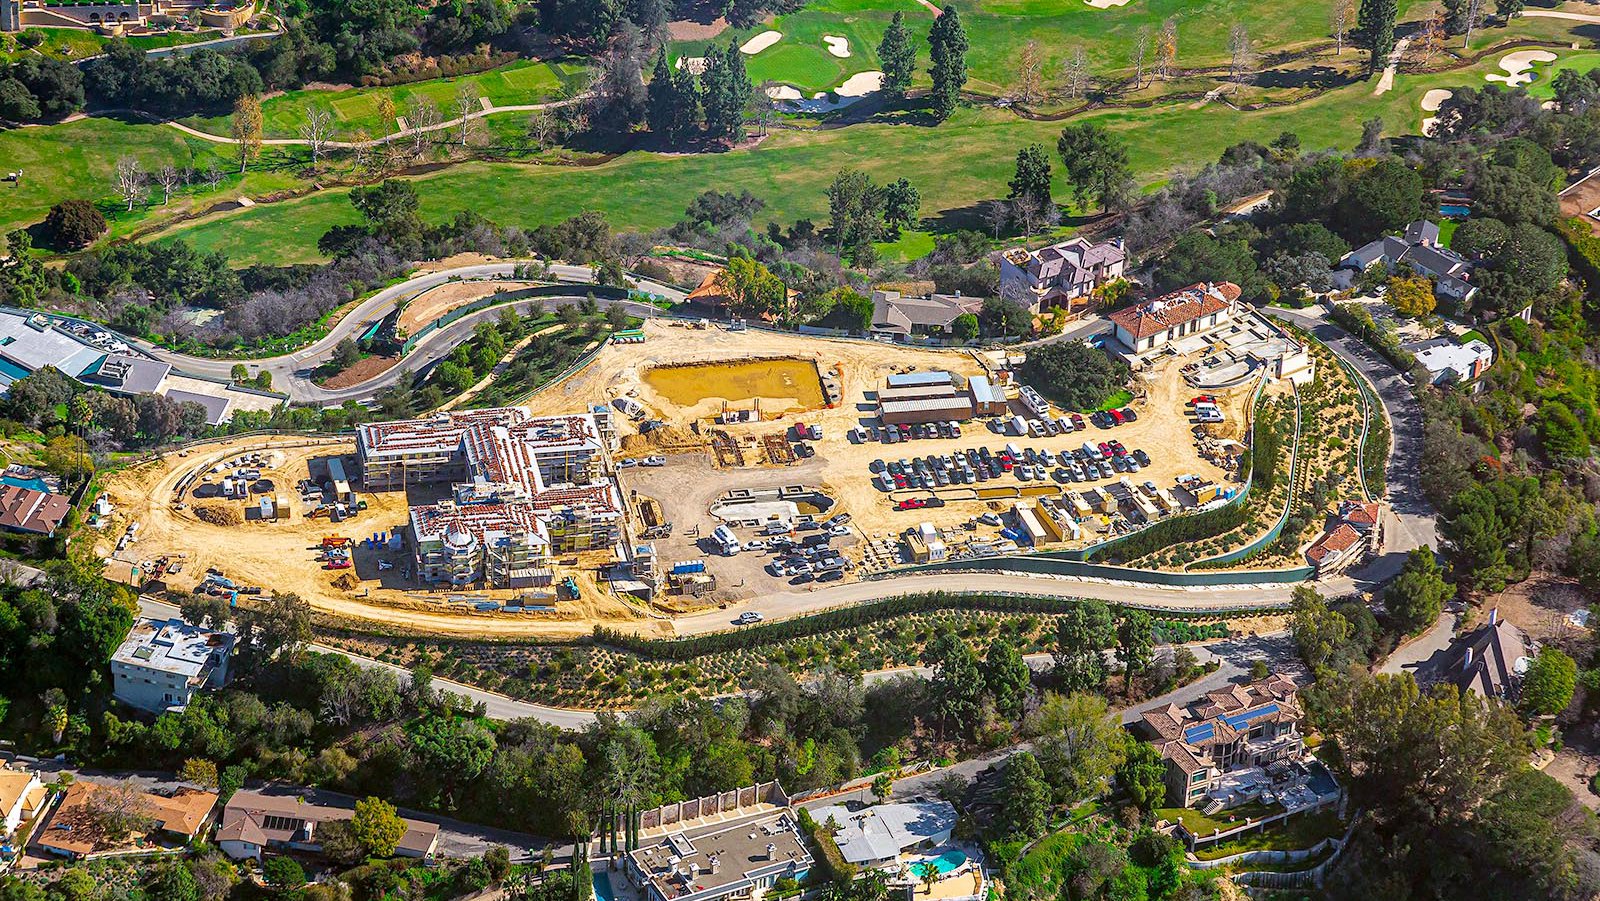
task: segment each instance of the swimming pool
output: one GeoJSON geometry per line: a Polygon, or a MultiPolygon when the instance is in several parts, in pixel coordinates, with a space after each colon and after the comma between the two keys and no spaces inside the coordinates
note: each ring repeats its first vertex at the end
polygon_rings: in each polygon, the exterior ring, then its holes
{"type": "Polygon", "coordinates": [[[932,867],[941,877],[959,868],[967,862],[968,858],[966,853],[958,849],[953,849],[943,853],[937,857],[922,861],[917,866],[919,870],[925,872],[927,867],[932,867]]]}
{"type": "Polygon", "coordinates": [[[1470,207],[1458,204],[1441,204],[1439,210],[1441,215],[1449,218],[1458,219],[1466,219],[1470,214],[1470,207]]]}
{"type": "Polygon", "coordinates": [[[15,487],[27,488],[47,493],[49,492],[49,485],[41,478],[26,479],[14,476],[0,477],[0,483],[15,487]]]}
{"type": "Polygon", "coordinates": [[[595,898],[599,901],[615,901],[614,890],[608,873],[602,872],[597,872],[592,874],[592,881],[595,898]]]}

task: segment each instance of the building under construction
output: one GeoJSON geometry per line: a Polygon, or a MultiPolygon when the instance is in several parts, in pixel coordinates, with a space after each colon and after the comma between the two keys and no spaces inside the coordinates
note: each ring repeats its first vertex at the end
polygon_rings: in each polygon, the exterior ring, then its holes
{"type": "Polygon", "coordinates": [[[367,490],[403,490],[408,485],[451,483],[452,499],[409,509],[418,576],[426,581],[460,586],[482,581],[496,587],[520,588],[547,585],[552,580],[548,559],[554,554],[607,549],[622,538],[623,512],[616,484],[608,474],[606,442],[592,413],[536,418],[524,407],[512,407],[438,414],[429,419],[367,424],[359,428],[356,445],[367,490]]]}

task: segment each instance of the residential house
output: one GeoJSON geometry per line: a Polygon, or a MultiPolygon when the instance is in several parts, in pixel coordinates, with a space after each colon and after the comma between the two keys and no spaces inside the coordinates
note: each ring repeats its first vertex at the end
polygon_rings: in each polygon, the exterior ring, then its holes
{"type": "Polygon", "coordinates": [[[49,793],[34,770],[14,770],[0,766],[0,844],[40,811],[49,793]]]}
{"type": "Polygon", "coordinates": [[[1283,674],[1276,674],[1247,686],[1233,685],[1208,693],[1203,699],[1183,709],[1172,702],[1143,712],[1133,727],[1156,746],[1166,764],[1165,780],[1169,805],[1190,808],[1203,806],[1209,794],[1220,785],[1228,773],[1248,767],[1265,767],[1281,761],[1299,762],[1307,755],[1299,724],[1303,714],[1297,703],[1297,688],[1293,680],[1283,674]]]}
{"type": "Polygon", "coordinates": [[[1428,371],[1432,383],[1437,385],[1452,382],[1463,383],[1472,382],[1488,371],[1494,360],[1493,348],[1482,339],[1475,339],[1462,343],[1452,336],[1440,336],[1428,340],[1402,345],[1403,349],[1411,353],[1420,365],[1428,371]]]}
{"type": "Polygon", "coordinates": [[[1400,237],[1384,236],[1348,253],[1339,263],[1340,268],[1364,271],[1380,261],[1391,271],[1401,264],[1407,264],[1414,270],[1433,279],[1436,294],[1463,303],[1471,300],[1478,288],[1470,282],[1474,266],[1469,260],[1440,243],[1440,230],[1438,224],[1423,219],[1408,224],[1400,237]]]}
{"type": "Polygon", "coordinates": [[[1079,236],[1035,251],[1024,248],[1013,248],[1002,253],[999,260],[1001,296],[1019,303],[1035,313],[1061,306],[1071,309],[1074,302],[1087,297],[1097,288],[1125,275],[1126,253],[1120,238],[1097,244],[1079,236]]]}
{"type": "Polygon", "coordinates": [[[37,489],[8,484],[0,484],[0,527],[8,531],[48,536],[53,536],[66,518],[71,508],[70,502],[65,497],[37,489]]]}
{"type": "Polygon", "coordinates": [[[164,621],[141,618],[134,625],[112,657],[113,693],[118,700],[133,707],[153,713],[186,708],[195,693],[210,688],[221,688],[230,677],[229,661],[236,641],[234,633],[198,627],[176,617],[164,621]]]}
{"type": "Polygon", "coordinates": [[[832,806],[813,810],[812,815],[816,822],[825,826],[831,823],[838,827],[831,836],[845,861],[864,869],[876,869],[897,864],[903,852],[936,847],[949,841],[957,819],[957,813],[953,805],[944,801],[882,804],[855,811],[843,806],[832,806]]]}
{"type": "Polygon", "coordinates": [[[1380,501],[1343,501],[1328,529],[1308,549],[1307,556],[1320,577],[1337,573],[1363,558],[1367,553],[1376,551],[1381,548],[1383,537],[1382,527],[1384,506],[1380,501]]]}
{"type": "Polygon", "coordinates": [[[107,788],[92,782],[79,779],[68,787],[62,800],[34,836],[34,843],[47,852],[73,860],[147,851],[150,842],[183,844],[193,840],[209,822],[219,796],[214,792],[185,789],[170,795],[142,792],[136,796],[140,812],[150,823],[146,830],[115,839],[104,832],[92,808],[91,797],[107,788]]]}
{"type": "MultiPolygon", "coordinates": [[[[322,849],[316,833],[320,824],[349,820],[354,816],[353,802],[310,790],[273,788],[259,791],[240,790],[226,803],[216,834],[217,846],[235,861],[250,858],[259,860],[264,849],[318,852],[322,849]]],[[[396,847],[395,856],[431,860],[437,851],[439,828],[437,824],[402,817],[407,830],[396,847]]]]}
{"type": "Polygon", "coordinates": [[[953,294],[931,294],[920,297],[906,297],[895,291],[875,290],[872,295],[873,307],[872,334],[904,338],[916,335],[948,336],[953,334],[953,321],[965,314],[975,315],[982,309],[983,299],[953,294]]]}
{"type": "Polygon", "coordinates": [[[1455,685],[1464,693],[1469,691],[1487,699],[1514,701],[1518,698],[1521,678],[1532,658],[1533,651],[1527,638],[1518,628],[1499,616],[1497,607],[1490,610],[1488,622],[1452,643],[1439,674],[1442,679],[1455,685]]]}
{"type": "Polygon", "coordinates": [[[1217,283],[1197,283],[1160,297],[1142,302],[1110,313],[1116,339],[1124,346],[1135,353],[1145,353],[1164,346],[1180,338],[1210,329],[1233,320],[1237,312],[1237,302],[1242,292],[1240,286],[1227,282],[1217,283]]]}
{"type": "Polygon", "coordinates": [[[715,901],[754,898],[773,886],[779,878],[804,879],[813,861],[788,811],[783,811],[646,836],[638,848],[625,854],[625,873],[647,901],[715,901]]]}

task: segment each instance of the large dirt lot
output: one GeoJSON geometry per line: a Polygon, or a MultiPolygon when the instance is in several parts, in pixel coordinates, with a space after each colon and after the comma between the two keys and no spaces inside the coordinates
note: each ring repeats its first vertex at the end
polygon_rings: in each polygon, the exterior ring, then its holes
{"type": "Polygon", "coordinates": [[[397,321],[397,327],[406,334],[413,335],[426,325],[455,309],[488,296],[533,286],[533,282],[495,281],[480,281],[449,282],[432,288],[410,300],[402,310],[397,321]]]}
{"type": "MultiPolygon", "coordinates": [[[[986,446],[996,451],[1010,443],[1053,452],[1113,438],[1150,454],[1152,465],[1132,478],[1170,487],[1179,474],[1194,474],[1226,484],[1227,472],[1200,456],[1183,409],[1188,396],[1176,358],[1138,376],[1132,406],[1140,418],[1121,427],[1039,438],[1005,436],[980,419],[965,424],[961,438],[917,440],[901,444],[859,443],[848,435],[854,427],[876,424],[874,396],[890,373],[942,369],[972,377],[985,369],[970,353],[651,322],[644,345],[609,345],[581,373],[529,399],[535,413],[565,413],[631,396],[662,426],[644,436],[621,414],[622,460],[664,454],[665,465],[619,468],[622,492],[636,508],[652,503],[674,528],[669,537],[653,539],[663,572],[679,560],[704,559],[717,588],[700,596],[659,594],[653,611],[617,598],[598,579],[602,558],[561,560],[556,576],[577,578],[582,596],[575,601],[520,597],[520,603],[555,607],[544,613],[479,612],[476,603],[514,600],[512,591],[434,592],[409,579],[409,551],[364,548],[360,540],[379,532],[404,533],[408,504],[432,502],[438,492],[359,493],[369,508],[344,524],[304,517],[314,504],[301,501],[295,488],[303,479],[326,480],[326,459],[339,454],[354,473],[352,441],[269,438],[223,440],[115,475],[107,486],[119,515],[96,549],[107,557],[127,523],[139,522],[138,540],[116,556],[134,562],[181,554],[185,568],[163,586],[174,594],[190,591],[213,566],[239,584],[297,593],[329,615],[382,621],[400,628],[442,634],[556,638],[587,634],[596,622],[658,635],[672,632],[671,616],[780,590],[797,590],[765,568],[773,559],[760,550],[722,557],[706,540],[718,522],[709,509],[730,491],[806,487],[832,500],[825,512],[851,514],[849,531],[832,542],[853,566],[849,576],[894,564],[899,535],[928,521],[954,539],[993,536],[997,528],[976,523],[979,514],[1009,510],[1013,500],[1106,484],[1108,480],[1062,485],[1050,480],[1022,483],[1009,476],[974,486],[885,494],[872,485],[870,463],[986,446]],[[203,473],[217,483],[244,452],[267,452],[261,476],[274,482],[274,494],[291,496],[289,520],[218,525],[199,518],[196,503],[246,509],[241,501],[197,500],[192,489],[203,473]],[[320,541],[330,533],[355,538],[354,569],[332,571],[318,559],[320,541]],[[785,434],[797,420],[822,427],[811,458],[796,458],[785,434]],[[723,408],[752,409],[751,392],[763,395],[763,421],[717,426],[710,417],[723,408]],[[822,392],[797,382],[813,372],[836,380],[843,402],[810,409],[822,392]],[[900,513],[893,508],[898,497],[936,494],[947,499],[944,507],[900,513]],[[701,366],[699,370],[675,370],[666,380],[649,378],[652,367],[701,366]],[[748,364],[752,358],[776,360],[770,375],[748,364]],[[742,363],[737,369],[718,369],[721,362],[742,363]]],[[[1228,420],[1213,430],[1216,437],[1241,437],[1250,385],[1218,397],[1228,420]]]]}

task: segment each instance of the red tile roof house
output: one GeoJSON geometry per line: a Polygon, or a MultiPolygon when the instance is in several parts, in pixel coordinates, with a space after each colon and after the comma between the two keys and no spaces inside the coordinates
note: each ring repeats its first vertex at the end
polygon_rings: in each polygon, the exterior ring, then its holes
{"type": "Polygon", "coordinates": [[[1232,320],[1237,310],[1237,302],[1242,292],[1240,286],[1227,282],[1213,284],[1197,283],[1163,296],[1112,312],[1108,317],[1113,323],[1117,340],[1134,353],[1144,353],[1186,336],[1210,329],[1232,320]]]}
{"type": "Polygon", "coordinates": [[[1377,502],[1346,501],[1341,503],[1336,524],[1318,538],[1307,552],[1307,558],[1316,569],[1318,577],[1341,571],[1360,559],[1368,552],[1381,546],[1383,503],[1377,502]]]}
{"type": "Polygon", "coordinates": [[[33,489],[10,485],[0,485],[0,528],[12,531],[52,536],[66,518],[70,509],[70,503],[65,497],[33,489]]]}
{"type": "Polygon", "coordinates": [[[1293,680],[1279,673],[1247,686],[1231,685],[1211,692],[1186,709],[1171,703],[1142,712],[1133,729],[1156,746],[1167,766],[1165,777],[1169,805],[1190,808],[1201,806],[1226,772],[1246,767],[1262,767],[1280,760],[1298,761],[1305,757],[1306,749],[1298,725],[1303,715],[1297,704],[1297,687],[1293,680]]]}

